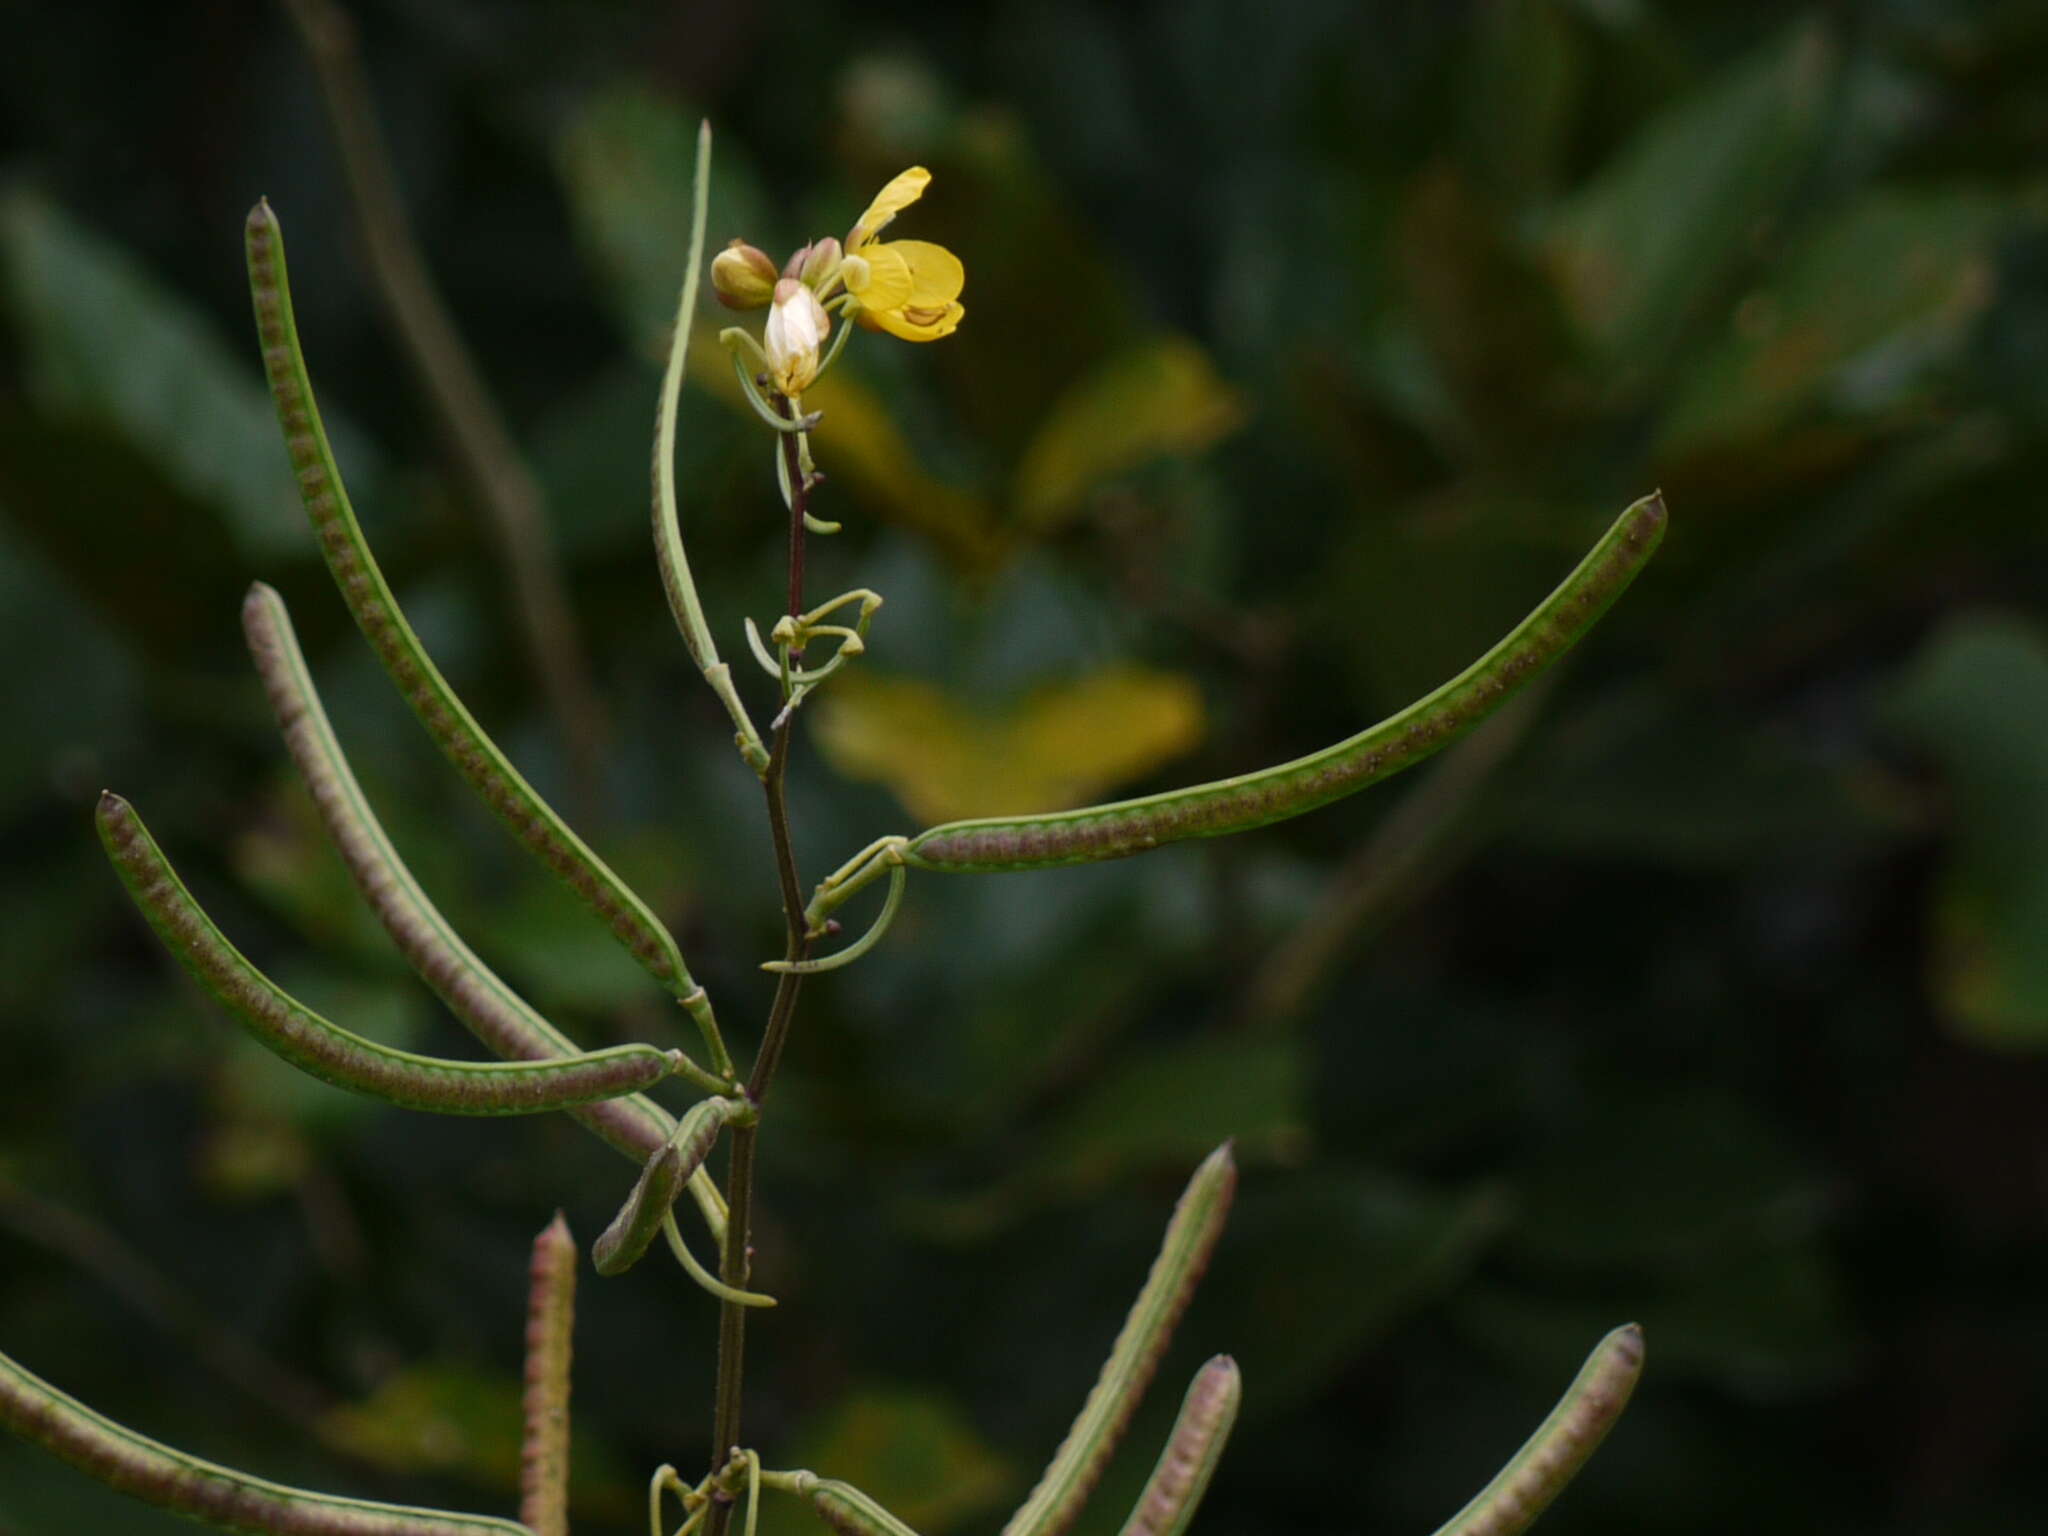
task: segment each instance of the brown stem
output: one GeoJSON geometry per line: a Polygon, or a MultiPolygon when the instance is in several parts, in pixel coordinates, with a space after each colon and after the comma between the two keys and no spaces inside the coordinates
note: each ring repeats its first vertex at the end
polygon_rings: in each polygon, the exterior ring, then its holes
{"type": "MultiPolygon", "coordinates": [[[[785,959],[798,962],[809,955],[801,881],[794,856],[786,798],[786,780],[795,722],[794,715],[784,718],[773,732],[769,765],[763,784],[786,930],[785,959]]],[[[746,1308],[724,1301],[721,1306],[711,1466],[721,1468],[741,1441],[746,1308]]],[[[757,1126],[737,1126],[733,1129],[726,1194],[729,1215],[720,1280],[736,1289],[747,1289],[750,1277],[750,1239],[757,1126]]],[[[761,1043],[744,1091],[757,1107],[764,1101],[775,1076],[793,1018],[802,978],[798,972],[781,972],[761,1043]]],[[[791,485],[788,613],[794,617],[803,611],[805,520],[809,490],[803,481],[793,434],[783,434],[782,445],[791,485]]],[[[706,1518],[705,1536],[725,1536],[733,1506],[717,1494],[706,1518]]],[[[793,417],[796,407],[785,399],[781,406],[793,417]]]]}
{"type": "Polygon", "coordinates": [[[590,679],[579,632],[548,537],[545,499],[436,290],[407,220],[361,65],[352,21],[332,0],[285,0],[316,73],[378,293],[474,493],[489,516],[514,593],[515,610],[528,651],[568,754],[572,804],[586,817],[596,805],[604,722],[590,679]]]}

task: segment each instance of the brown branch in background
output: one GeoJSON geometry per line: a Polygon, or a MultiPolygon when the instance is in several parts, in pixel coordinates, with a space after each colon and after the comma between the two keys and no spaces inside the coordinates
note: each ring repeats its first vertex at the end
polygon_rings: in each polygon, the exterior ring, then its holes
{"type": "Polygon", "coordinates": [[[1413,899],[1423,882],[1446,872],[1462,849],[1457,838],[1464,811],[1521,740],[1549,691],[1548,680],[1530,687],[1461,742],[1446,750],[1436,765],[1336,872],[1324,900],[1254,973],[1236,1005],[1235,1022],[1245,1028],[1281,1029],[1314,1002],[1353,943],[1400,905],[1413,899]]]}
{"type": "Polygon", "coordinates": [[[514,591],[516,617],[567,754],[571,802],[580,818],[589,820],[598,803],[599,764],[605,727],[561,573],[549,543],[545,499],[433,284],[407,220],[380,128],[374,116],[350,18],[330,0],[285,0],[316,73],[376,287],[477,499],[485,507],[514,591]]]}

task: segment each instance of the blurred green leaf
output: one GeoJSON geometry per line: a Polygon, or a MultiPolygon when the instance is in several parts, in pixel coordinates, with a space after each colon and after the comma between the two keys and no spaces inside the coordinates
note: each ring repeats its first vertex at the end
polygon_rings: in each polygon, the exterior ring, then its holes
{"type": "MultiPolygon", "coordinates": [[[[1299,1161],[1307,1151],[1306,1084],[1301,1045],[1293,1040],[1217,1035],[1135,1050],[1123,1060],[1092,1073],[1084,1090],[1034,1137],[1012,1172],[994,1187],[967,1198],[923,1204],[909,1211],[909,1225],[951,1240],[978,1237],[1020,1218],[1042,1204],[1088,1196],[1135,1172],[1191,1168],[1224,1140],[1235,1140],[1239,1162],[1299,1161]]],[[[1064,1042],[1051,1035],[1041,1049],[1053,1052],[1064,1042]]]]}
{"type": "Polygon", "coordinates": [[[1570,1268],[1645,1267],[1689,1271],[1708,1255],[1764,1232],[1812,1233],[1822,1208],[1820,1186],[1773,1127],[1738,1099],[1708,1090],[1661,1091],[1649,1097],[1618,1086],[1596,1096],[1563,1137],[1515,1179],[1519,1197],[1510,1247],[1528,1260],[1570,1268]]]}
{"type": "Polygon", "coordinates": [[[1584,411],[1592,395],[1582,371],[1581,349],[1552,280],[1457,171],[1444,162],[1421,173],[1407,195],[1396,233],[1400,271],[1408,301],[1403,318],[1415,327],[1458,410],[1459,424],[1477,457],[1519,465],[1553,445],[1560,427],[1584,411]]]}
{"type": "Polygon", "coordinates": [[[1842,1276],[1821,1244],[1777,1232],[1701,1249],[1696,1262],[1653,1278],[1638,1275],[1612,1282],[1605,1295],[1580,1291],[1565,1299],[1546,1293],[1513,1291],[1494,1284],[1476,1286],[1459,1299],[1455,1312],[1461,1324],[1489,1345],[1501,1363],[1536,1364],[1566,1378],[1590,1341],[1624,1320],[1644,1326],[1653,1371],[1704,1380],[1744,1394],[1787,1394],[1838,1379],[1856,1360],[1861,1342],[1852,1328],[1842,1276]]]}
{"type": "Polygon", "coordinates": [[[1106,1183],[1130,1168],[1193,1164],[1226,1139],[1236,1140],[1243,1163],[1297,1157],[1306,1150],[1304,1062],[1298,1042],[1220,1034],[1139,1052],[1119,1067],[1100,1073],[1043,1138],[1049,1164],[1076,1187],[1106,1183]]]}
{"type": "MultiPolygon", "coordinates": [[[[627,81],[594,90],[570,115],[556,145],[556,161],[583,248],[626,335],[644,355],[665,360],[688,252],[698,118],[639,84],[627,81]]],[[[771,245],[775,232],[763,227],[763,207],[739,140],[728,137],[714,143],[706,246],[713,252],[734,237],[771,245]]],[[[723,366],[721,351],[697,352],[699,370],[714,361],[723,366]]]]}
{"type": "Polygon", "coordinates": [[[330,953],[339,951],[354,961],[392,973],[403,970],[396,951],[325,834],[316,809],[297,778],[280,776],[261,810],[236,837],[231,852],[233,871],[245,888],[263,897],[309,941],[330,953]]]}
{"type": "Polygon", "coordinates": [[[1631,394],[1668,361],[1675,344],[1748,254],[1807,164],[1818,137],[1835,50],[1826,31],[1806,23],[1658,114],[1586,185],[1555,212],[1548,240],[1571,306],[1588,338],[1617,372],[1610,383],[1617,394],[1631,394]]]}
{"type": "MultiPolygon", "coordinates": [[[[253,322],[239,351],[227,347],[192,307],[129,257],[34,191],[19,187],[0,198],[0,268],[4,268],[8,303],[27,345],[25,376],[38,409],[55,418],[110,422],[185,494],[226,516],[244,560],[252,562],[310,548],[270,397],[258,371],[253,322]]],[[[362,497],[373,488],[379,469],[366,447],[336,422],[332,409],[325,411],[354,494],[362,497]]]]}
{"type": "Polygon", "coordinates": [[[0,655],[33,660],[0,670],[0,718],[7,721],[14,749],[0,754],[0,823],[11,819],[36,798],[55,793],[81,807],[80,829],[86,827],[82,808],[100,786],[92,781],[106,772],[102,744],[119,742],[129,733],[140,698],[139,680],[127,654],[97,621],[27,559],[10,528],[0,525],[0,655]]]}
{"type": "MultiPolygon", "coordinates": [[[[988,1511],[1016,1489],[1015,1471],[983,1440],[953,1401],[932,1391],[867,1385],[836,1401],[822,1417],[795,1430],[786,1461],[854,1484],[919,1532],[942,1532],[988,1511]]],[[[763,1504],[762,1528],[772,1536],[795,1536],[817,1530],[816,1515],[786,1499],[770,1497],[763,1504]]]]}
{"type": "Polygon", "coordinates": [[[1796,246],[1768,282],[1737,305],[1720,345],[1687,373],[1687,383],[1663,420],[1657,453],[1666,459],[1720,452],[1749,452],[1815,412],[1834,418],[1880,418],[1914,402],[1931,369],[1951,360],[1991,298],[1993,241],[2011,217],[2005,201],[1988,192],[1947,187],[1936,191],[1877,190],[1838,210],[1796,246]]]}
{"type": "Polygon", "coordinates": [[[1554,0],[1497,0],[1483,7],[1475,25],[1472,64],[1464,73],[1467,131],[1473,146],[1470,160],[1476,173],[1486,177],[1489,187],[1506,199],[1535,201],[1548,191],[1557,174],[1586,72],[1581,48],[1568,7],[1554,0]]]}
{"type": "Polygon", "coordinates": [[[387,1377],[365,1401],[332,1409],[321,1425],[321,1435],[330,1445],[390,1471],[455,1474],[482,1486],[500,1490],[517,1487],[523,1422],[520,1384],[511,1376],[481,1372],[466,1365],[445,1362],[408,1367],[387,1377]]]}
{"type": "Polygon", "coordinates": [[[1340,1375],[1399,1320],[1457,1283],[1501,1227],[1505,1209],[1496,1190],[1481,1187],[1450,1195],[1408,1183],[1327,1166],[1244,1187],[1205,1289],[1209,1306],[1221,1309],[1224,1320],[1213,1325],[1256,1388],[1247,1393],[1245,1413],[1258,1418],[1285,1413],[1340,1375]]]}
{"type": "Polygon", "coordinates": [[[2016,618],[1975,615],[1956,618],[1932,637],[1908,666],[1885,705],[1885,718],[1938,762],[1949,784],[1952,836],[1948,860],[1935,888],[1927,966],[1933,998],[1949,1028],[1982,1046],[2034,1052],[2048,1047],[2048,637],[2039,625],[2016,618]]]}
{"type": "Polygon", "coordinates": [[[1597,706],[1559,720],[1536,734],[1526,767],[1509,792],[1508,837],[1529,846],[1703,870],[1750,867],[1763,860],[1838,860],[1877,849],[1893,829],[1883,807],[1867,797],[1849,769],[1782,730],[1763,726],[1739,710],[1723,714],[1703,701],[1676,715],[1669,696],[1649,689],[1611,693],[1597,706]]]}

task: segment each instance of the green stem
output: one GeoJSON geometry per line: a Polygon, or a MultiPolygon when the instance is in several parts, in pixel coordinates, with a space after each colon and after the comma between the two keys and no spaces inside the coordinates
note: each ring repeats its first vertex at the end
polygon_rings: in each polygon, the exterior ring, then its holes
{"type": "MultiPolygon", "coordinates": [[[[748,1309],[731,1301],[721,1301],[711,1466],[714,1471],[723,1467],[741,1440],[745,1333],[748,1309]]],[[[737,1292],[747,1288],[754,1164],[757,1127],[735,1127],[732,1135],[727,1189],[728,1225],[720,1279],[737,1292]]],[[[705,1525],[706,1536],[723,1536],[731,1516],[731,1501],[722,1494],[714,1494],[705,1525]]]]}

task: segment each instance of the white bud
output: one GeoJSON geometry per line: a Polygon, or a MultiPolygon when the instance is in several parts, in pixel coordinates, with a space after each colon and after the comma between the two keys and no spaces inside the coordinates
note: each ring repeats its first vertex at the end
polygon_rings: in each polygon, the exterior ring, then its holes
{"type": "Polygon", "coordinates": [[[764,346],[774,384],[784,396],[800,396],[817,377],[822,347],[830,330],[830,320],[814,291],[793,277],[778,280],[765,327],[764,346]]]}

